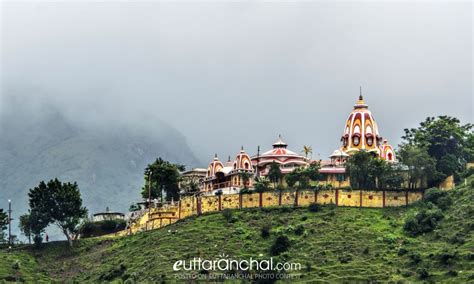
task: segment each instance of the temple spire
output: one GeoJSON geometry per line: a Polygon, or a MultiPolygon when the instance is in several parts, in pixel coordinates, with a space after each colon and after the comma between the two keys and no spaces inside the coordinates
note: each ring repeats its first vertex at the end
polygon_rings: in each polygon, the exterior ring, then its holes
{"type": "Polygon", "coordinates": [[[362,92],[362,88],[360,85],[360,90],[359,101],[362,101],[363,99],[362,92]]]}

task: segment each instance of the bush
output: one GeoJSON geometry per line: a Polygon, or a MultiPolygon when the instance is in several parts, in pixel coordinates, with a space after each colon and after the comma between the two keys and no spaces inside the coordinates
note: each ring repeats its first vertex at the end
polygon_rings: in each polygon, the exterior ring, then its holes
{"type": "Polygon", "coordinates": [[[274,243],[271,247],[270,250],[270,254],[273,256],[275,256],[287,251],[289,251],[288,250],[290,246],[290,241],[288,237],[284,235],[280,235],[282,236],[277,237],[274,243]]]}
{"type": "Polygon", "coordinates": [[[430,202],[436,205],[440,208],[444,210],[448,208],[452,203],[452,199],[451,198],[446,191],[443,191],[437,188],[431,188],[425,191],[424,200],[426,202],[430,202]]]}
{"type": "Polygon", "coordinates": [[[437,258],[440,262],[441,263],[445,265],[451,264],[455,259],[457,256],[457,252],[453,250],[446,249],[437,255],[437,258]]]}
{"type": "Polygon", "coordinates": [[[339,255],[338,260],[341,262],[339,263],[345,264],[350,262],[351,260],[352,262],[352,256],[348,254],[345,254],[340,256],[339,255]]]}
{"type": "Polygon", "coordinates": [[[269,223],[267,223],[263,225],[261,229],[261,236],[264,238],[266,238],[270,236],[271,226],[271,224],[269,223]]]}
{"type": "Polygon", "coordinates": [[[409,254],[409,257],[413,264],[417,264],[421,262],[422,260],[422,258],[420,254],[415,252],[416,253],[413,253],[409,254]]]}
{"type": "Polygon", "coordinates": [[[321,206],[319,204],[315,203],[311,203],[308,208],[309,211],[312,212],[319,212],[321,210],[321,206]]]}
{"type": "Polygon", "coordinates": [[[303,225],[299,225],[295,228],[294,233],[297,235],[304,235],[302,234],[306,231],[305,230],[303,225]]]}
{"type": "Polygon", "coordinates": [[[107,220],[96,222],[87,222],[82,225],[79,232],[82,238],[86,238],[95,236],[99,236],[114,233],[126,229],[126,221],[119,219],[115,219],[113,220],[107,220]]]}
{"type": "Polygon", "coordinates": [[[408,253],[408,252],[405,248],[401,248],[399,249],[397,254],[399,255],[397,256],[402,256],[408,253]]]}
{"type": "Polygon", "coordinates": [[[225,218],[228,223],[233,223],[235,220],[233,214],[233,212],[229,209],[224,209],[222,212],[223,217],[225,218]]]}
{"type": "Polygon", "coordinates": [[[403,228],[409,235],[416,236],[425,233],[433,231],[436,227],[439,221],[444,218],[444,216],[441,210],[435,206],[431,208],[422,208],[416,215],[407,217],[403,228]]]}
{"type": "Polygon", "coordinates": [[[423,267],[420,267],[416,269],[416,272],[419,278],[421,279],[425,279],[429,277],[429,273],[427,269],[423,267]]]}

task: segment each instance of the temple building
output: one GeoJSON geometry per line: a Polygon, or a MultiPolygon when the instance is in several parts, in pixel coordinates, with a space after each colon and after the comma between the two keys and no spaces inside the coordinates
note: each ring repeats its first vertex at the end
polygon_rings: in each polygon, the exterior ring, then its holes
{"type": "Polygon", "coordinates": [[[361,94],[353,109],[349,115],[346,121],[341,139],[342,146],[334,151],[330,157],[330,161],[324,161],[320,170],[323,182],[338,187],[350,186],[349,179],[345,172],[345,164],[348,158],[353,154],[361,150],[367,151],[387,161],[392,162],[396,161],[395,153],[388,141],[380,136],[378,126],[372,114],[364,100],[361,94]]]}
{"type": "Polygon", "coordinates": [[[214,194],[220,191],[225,194],[238,192],[242,187],[252,187],[256,177],[267,176],[272,163],[277,163],[284,176],[299,167],[307,167],[313,162],[319,162],[321,166],[320,171],[321,177],[319,183],[324,184],[330,184],[334,187],[345,187],[350,185],[349,178],[346,172],[345,165],[350,156],[359,151],[364,150],[390,162],[396,162],[395,153],[391,145],[380,135],[378,126],[361,93],[359,98],[345,122],[341,139],[341,146],[329,156],[330,160],[321,161],[313,161],[288,149],[288,145],[279,137],[272,149],[260,154],[259,149],[257,154],[251,157],[244,151],[243,147],[233,160],[229,159],[225,164],[218,159],[217,154],[206,169],[187,173],[189,175],[201,175],[201,194],[214,194]]]}
{"type": "Polygon", "coordinates": [[[292,151],[287,149],[288,145],[282,141],[281,134],[277,140],[272,146],[274,148],[260,155],[258,154],[252,157],[252,163],[256,170],[258,176],[266,176],[268,173],[271,164],[274,162],[278,164],[283,175],[291,172],[295,169],[299,167],[305,167],[309,165],[309,159],[292,151]]]}
{"type": "Polygon", "coordinates": [[[395,155],[392,147],[380,136],[377,124],[372,114],[362,96],[361,94],[358,100],[348,118],[346,122],[343,134],[341,138],[342,146],[340,150],[350,155],[360,150],[364,150],[371,152],[388,161],[395,161],[395,155]]]}
{"type": "Polygon", "coordinates": [[[219,160],[216,153],[213,161],[208,165],[206,176],[203,182],[203,190],[205,194],[214,194],[219,190],[226,194],[231,193],[236,193],[242,186],[251,187],[253,184],[254,174],[254,170],[250,156],[246,153],[242,147],[240,152],[238,153],[233,161],[229,158],[225,165],[219,160]]]}

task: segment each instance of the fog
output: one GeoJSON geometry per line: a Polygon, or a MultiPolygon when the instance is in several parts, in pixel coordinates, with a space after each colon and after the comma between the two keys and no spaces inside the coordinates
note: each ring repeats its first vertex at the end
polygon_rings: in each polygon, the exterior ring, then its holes
{"type": "Polygon", "coordinates": [[[238,152],[242,144],[252,155],[259,144],[265,151],[280,133],[293,150],[300,151],[303,145],[311,145],[314,151],[313,158],[325,158],[339,145],[344,123],[359,94],[359,85],[378,123],[381,135],[397,146],[404,128],[415,126],[427,116],[444,114],[458,117],[465,123],[473,121],[472,58],[472,4],[468,2],[413,2],[301,2],[297,3],[237,2],[220,3],[212,2],[174,3],[164,2],[3,2],[1,8],[1,110],[7,110],[6,96],[19,96],[25,101],[47,102],[59,106],[71,118],[87,124],[128,123],[154,133],[153,121],[162,120],[182,132],[204,167],[216,152],[223,159],[238,152]]]}

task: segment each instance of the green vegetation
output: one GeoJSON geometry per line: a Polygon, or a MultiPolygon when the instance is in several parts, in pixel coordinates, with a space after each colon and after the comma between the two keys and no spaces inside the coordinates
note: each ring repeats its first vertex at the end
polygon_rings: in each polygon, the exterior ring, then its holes
{"type": "Polygon", "coordinates": [[[178,260],[186,260],[198,257],[213,259],[224,253],[236,259],[255,257],[269,258],[273,254],[277,254],[274,258],[279,261],[300,262],[303,266],[300,280],[353,281],[445,281],[455,283],[465,283],[474,281],[474,240],[473,236],[474,190],[471,186],[474,176],[470,176],[466,184],[446,193],[433,190],[427,191],[426,200],[408,207],[379,209],[324,206],[314,209],[291,207],[235,210],[189,218],[162,229],[114,239],[106,238],[81,239],[70,249],[65,242],[48,243],[38,250],[28,246],[17,248],[10,252],[6,249],[0,250],[0,279],[47,280],[108,281],[121,279],[150,280],[174,280],[175,274],[172,270],[173,263],[178,260]],[[404,229],[405,221],[425,210],[430,206],[436,206],[443,214],[431,231],[421,232],[414,235],[404,229]]]}
{"type": "Polygon", "coordinates": [[[126,224],[125,220],[116,219],[114,220],[107,220],[95,222],[85,222],[80,228],[79,232],[82,238],[94,237],[95,236],[100,236],[117,232],[126,229],[126,224]]]}
{"type": "Polygon", "coordinates": [[[456,177],[465,167],[466,162],[474,161],[474,134],[472,131],[473,125],[469,124],[461,125],[460,120],[456,118],[447,116],[438,116],[437,118],[429,117],[423,122],[421,122],[419,128],[405,129],[405,134],[402,138],[404,141],[401,148],[405,145],[410,145],[426,151],[429,156],[434,159],[434,171],[429,175],[428,184],[430,186],[436,185],[447,177],[454,174],[456,177]]]}
{"type": "MultiPolygon", "coordinates": [[[[65,236],[71,246],[79,230],[79,224],[87,215],[87,209],[82,206],[82,198],[77,183],[63,183],[57,179],[53,179],[46,183],[43,181],[36,187],[30,190],[28,195],[31,212],[28,217],[28,224],[26,224],[35,235],[35,243],[40,243],[41,234],[49,224],[53,224],[57,226],[65,236]]],[[[25,231],[26,227],[21,230],[25,231]]]]}
{"type": "Polygon", "coordinates": [[[8,216],[1,207],[0,209],[0,243],[5,241],[5,235],[4,231],[6,230],[8,222],[8,216]]]}
{"type": "Polygon", "coordinates": [[[376,156],[372,153],[363,150],[355,153],[347,160],[346,167],[347,173],[350,177],[351,187],[359,189],[377,189],[381,190],[386,189],[399,189],[403,181],[403,178],[400,173],[400,169],[397,168],[397,165],[386,161],[376,156]]]}
{"type": "Polygon", "coordinates": [[[175,200],[179,200],[179,188],[178,184],[180,179],[180,171],[185,171],[185,165],[174,164],[164,160],[161,158],[157,158],[153,163],[148,165],[144,172],[145,183],[142,188],[141,193],[142,197],[146,199],[150,198],[153,199],[157,198],[169,200],[173,199],[175,200]],[[165,196],[161,196],[163,191],[165,192],[165,196]]]}

